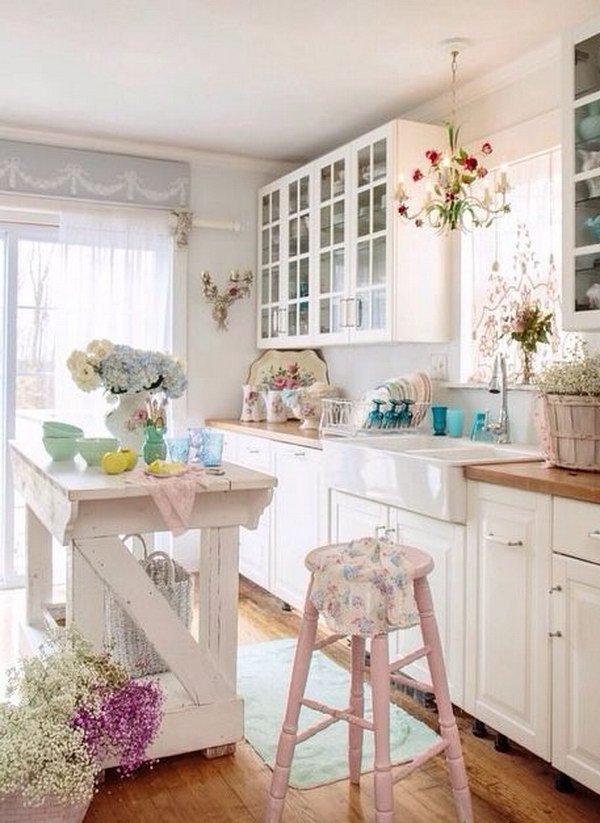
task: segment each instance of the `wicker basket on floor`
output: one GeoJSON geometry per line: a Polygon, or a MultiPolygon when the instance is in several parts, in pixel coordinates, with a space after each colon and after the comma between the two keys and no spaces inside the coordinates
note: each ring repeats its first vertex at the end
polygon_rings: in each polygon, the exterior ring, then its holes
{"type": "Polygon", "coordinates": [[[90,805],[89,801],[81,803],[69,804],[48,801],[38,806],[25,806],[20,795],[0,795],[0,820],[4,823],[82,823],[90,805]]]}
{"type": "Polygon", "coordinates": [[[557,466],[586,471],[600,471],[600,397],[574,395],[540,394],[540,413],[537,418],[538,428],[542,448],[549,462],[557,466]]]}
{"type": "MultiPolygon", "coordinates": [[[[157,674],[168,670],[168,667],[147,638],[144,632],[127,613],[117,598],[107,588],[105,600],[105,637],[111,646],[111,653],[115,660],[123,665],[129,674],[134,677],[157,674]]],[[[154,551],[149,553],[144,539],[140,534],[126,536],[124,540],[130,537],[140,541],[145,556],[139,563],[185,626],[189,629],[191,622],[191,595],[192,583],[190,575],[183,567],[162,551],[154,551]]]]}

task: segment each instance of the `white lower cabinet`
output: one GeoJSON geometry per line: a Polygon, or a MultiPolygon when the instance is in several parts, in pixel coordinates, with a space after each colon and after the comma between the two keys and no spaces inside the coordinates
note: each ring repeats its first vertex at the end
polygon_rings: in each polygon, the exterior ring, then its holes
{"type": "Polygon", "coordinates": [[[552,504],[550,496],[481,483],[469,482],[466,572],[466,592],[465,709],[478,719],[545,759],[550,759],[550,693],[549,682],[550,660],[548,609],[548,593],[550,584],[552,504]]]}
{"type": "MultiPolygon", "coordinates": [[[[412,545],[425,551],[433,557],[435,566],[429,577],[445,658],[452,700],[456,705],[463,706],[464,632],[464,526],[444,522],[332,489],[330,500],[330,542],[341,542],[367,536],[388,536],[403,543],[412,545]]],[[[408,630],[401,630],[392,634],[390,654],[400,655],[422,645],[420,630],[416,627],[408,630]]],[[[421,660],[405,668],[406,675],[431,683],[426,660],[421,660]]]]}

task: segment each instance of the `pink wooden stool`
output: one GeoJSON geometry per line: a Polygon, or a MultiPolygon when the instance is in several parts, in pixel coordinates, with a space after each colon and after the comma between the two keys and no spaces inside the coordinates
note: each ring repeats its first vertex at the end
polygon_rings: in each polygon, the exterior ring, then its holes
{"type": "MultiPolygon", "coordinates": [[[[473,823],[471,800],[459,735],[450,699],[440,639],[427,577],[433,567],[432,557],[413,547],[400,547],[413,580],[413,592],[424,645],[403,657],[390,662],[388,652],[388,635],[384,632],[351,634],[351,666],[349,707],[342,709],[331,707],[304,696],[313,651],[320,649],[348,635],[335,633],[316,643],[319,612],[310,598],[315,582],[315,571],[322,563],[325,551],[330,558],[332,549],[347,550],[347,544],[317,548],[308,554],[305,561],[311,575],[293,667],[286,711],[280,736],[266,810],[265,823],[277,823],[281,820],[295,746],[341,719],[349,723],[349,770],[351,783],[358,784],[360,779],[363,733],[366,729],[374,732],[374,791],[376,823],[393,823],[393,784],[441,752],[445,753],[450,781],[460,823],[473,823]],[[441,739],[424,751],[392,769],[390,754],[390,680],[405,684],[424,692],[431,692],[431,686],[393,672],[426,655],[438,709],[441,739]],[[373,713],[372,722],[364,718],[363,678],[366,634],[371,637],[370,661],[373,713]],[[303,705],[329,716],[300,732],[298,728],[299,714],[303,705]]],[[[373,600],[380,595],[374,589],[373,600]]],[[[388,631],[397,628],[390,624],[388,631]]]]}

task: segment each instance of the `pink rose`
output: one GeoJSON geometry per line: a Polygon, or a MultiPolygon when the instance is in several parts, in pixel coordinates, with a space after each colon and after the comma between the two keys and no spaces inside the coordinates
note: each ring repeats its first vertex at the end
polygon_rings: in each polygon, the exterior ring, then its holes
{"type": "Polygon", "coordinates": [[[418,168],[413,171],[412,178],[414,182],[417,182],[423,178],[423,174],[420,169],[419,170],[418,168]]]}
{"type": "Polygon", "coordinates": [[[511,321],[511,331],[517,333],[523,333],[526,329],[526,320],[522,316],[518,316],[511,321]]]}
{"type": "Polygon", "coordinates": [[[481,150],[483,154],[487,155],[491,154],[493,150],[492,147],[491,143],[487,142],[486,142],[482,145],[481,150]]]}
{"type": "Polygon", "coordinates": [[[428,150],[425,154],[426,157],[430,162],[433,165],[437,164],[441,158],[441,153],[435,150],[428,150]]]}
{"type": "Polygon", "coordinates": [[[294,375],[299,371],[299,367],[297,362],[293,362],[295,363],[289,363],[287,366],[287,370],[290,375],[294,375]]]}
{"type": "Polygon", "coordinates": [[[272,378],[271,385],[271,389],[279,390],[283,389],[287,387],[287,379],[283,376],[277,376],[272,378]]]}
{"type": "Polygon", "coordinates": [[[477,168],[478,164],[478,162],[476,158],[472,156],[470,156],[465,159],[464,164],[467,170],[473,171],[477,168]]]}

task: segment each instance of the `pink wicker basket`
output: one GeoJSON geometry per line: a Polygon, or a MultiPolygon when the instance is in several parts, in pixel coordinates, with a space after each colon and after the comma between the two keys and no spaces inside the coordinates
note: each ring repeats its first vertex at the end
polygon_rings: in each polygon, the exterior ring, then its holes
{"type": "Polygon", "coordinates": [[[24,806],[20,795],[0,795],[0,822],[5,823],[82,823],[89,807],[90,802],[70,804],[47,802],[38,806],[24,806]]]}
{"type": "Polygon", "coordinates": [[[557,466],[586,471],[600,471],[600,397],[572,395],[539,394],[535,418],[542,450],[550,463],[557,466]]]}

